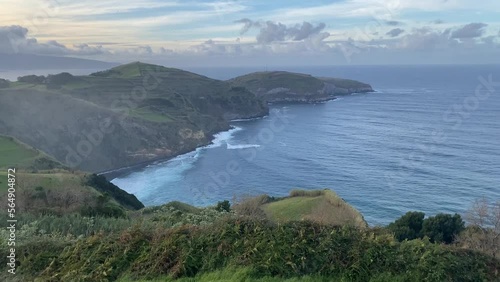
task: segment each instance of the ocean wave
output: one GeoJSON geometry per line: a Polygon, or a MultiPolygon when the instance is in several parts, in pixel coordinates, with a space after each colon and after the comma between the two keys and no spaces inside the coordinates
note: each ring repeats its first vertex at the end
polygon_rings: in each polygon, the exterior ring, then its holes
{"type": "Polygon", "coordinates": [[[233,128],[227,131],[221,132],[214,135],[214,138],[211,144],[204,147],[202,148],[215,148],[220,147],[228,141],[232,139],[233,138],[233,134],[239,131],[243,130],[243,128],[239,127],[233,126],[233,128]]]}
{"type": "Polygon", "coordinates": [[[254,144],[246,144],[232,145],[228,143],[227,144],[227,149],[232,150],[236,149],[240,149],[257,148],[261,146],[262,145],[254,144]]]}

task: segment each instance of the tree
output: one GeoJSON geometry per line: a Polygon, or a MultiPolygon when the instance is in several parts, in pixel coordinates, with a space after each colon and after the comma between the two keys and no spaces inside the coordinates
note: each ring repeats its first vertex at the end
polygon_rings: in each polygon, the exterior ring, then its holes
{"type": "Polygon", "coordinates": [[[430,241],[436,243],[444,243],[449,244],[453,242],[460,232],[465,229],[465,224],[463,220],[460,215],[455,213],[454,215],[440,213],[435,216],[425,219],[422,226],[421,236],[425,236],[429,237],[430,241]]]}
{"type": "Polygon", "coordinates": [[[458,239],[458,243],[463,246],[468,248],[482,252],[497,258],[500,258],[500,201],[490,205],[489,201],[484,198],[476,201],[468,211],[466,215],[466,220],[468,225],[465,231],[461,233],[458,239]]]}
{"type": "Polygon", "coordinates": [[[408,212],[402,216],[394,222],[388,225],[388,229],[393,232],[396,239],[400,241],[408,240],[412,240],[420,237],[420,235],[422,228],[425,215],[423,212],[417,212],[408,212]]]}
{"type": "Polygon", "coordinates": [[[9,87],[10,83],[8,80],[2,79],[0,77],[0,88],[5,88],[9,87]]]}
{"type": "Polygon", "coordinates": [[[220,201],[217,203],[216,210],[220,212],[224,211],[229,212],[230,212],[231,208],[230,206],[230,202],[227,200],[223,200],[225,201],[220,201]]]}

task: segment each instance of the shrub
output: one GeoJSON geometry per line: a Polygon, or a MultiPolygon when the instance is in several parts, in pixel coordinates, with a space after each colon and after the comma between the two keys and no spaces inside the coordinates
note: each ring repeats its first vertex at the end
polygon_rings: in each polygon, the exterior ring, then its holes
{"type": "Polygon", "coordinates": [[[220,201],[217,203],[216,210],[219,211],[223,211],[230,212],[231,210],[231,206],[229,201],[227,200],[223,200],[225,201],[220,201]]]}
{"type": "Polygon", "coordinates": [[[9,80],[1,79],[0,77],[0,90],[1,88],[5,88],[9,87],[10,83],[9,80]]]}
{"type": "Polygon", "coordinates": [[[100,175],[92,174],[86,177],[85,184],[89,186],[93,187],[97,190],[103,193],[108,193],[112,197],[120,204],[127,208],[137,210],[145,207],[134,195],[126,192],[107,180],[104,176],[100,175]]]}
{"type": "Polygon", "coordinates": [[[258,218],[266,218],[265,212],[261,208],[262,205],[266,203],[270,200],[269,196],[265,195],[254,197],[244,197],[236,202],[233,206],[233,210],[240,215],[258,218]]]}
{"type": "Polygon", "coordinates": [[[396,239],[400,241],[408,240],[412,240],[421,237],[421,232],[425,215],[424,213],[420,212],[408,212],[402,216],[394,222],[388,225],[388,229],[393,232],[396,239]]]}
{"type": "Polygon", "coordinates": [[[425,219],[423,223],[422,230],[422,236],[427,236],[432,242],[449,244],[453,242],[456,237],[460,232],[464,230],[464,222],[459,214],[454,214],[453,216],[449,214],[437,214],[436,216],[425,219]]]}

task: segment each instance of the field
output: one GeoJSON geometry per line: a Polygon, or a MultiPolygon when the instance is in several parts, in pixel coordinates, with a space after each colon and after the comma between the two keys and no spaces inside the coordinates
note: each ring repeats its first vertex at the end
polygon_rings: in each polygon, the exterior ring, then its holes
{"type": "Polygon", "coordinates": [[[17,142],[13,139],[9,137],[0,136],[0,156],[1,154],[0,163],[0,168],[15,167],[26,167],[33,163],[35,159],[41,156],[41,154],[35,150],[27,148],[27,147],[17,142]]]}
{"type": "Polygon", "coordinates": [[[359,227],[367,227],[366,223],[359,212],[348,204],[331,190],[323,190],[309,191],[295,190],[290,193],[290,196],[277,201],[272,201],[261,206],[268,218],[276,222],[296,221],[309,220],[315,221],[320,223],[338,225],[353,225],[359,227]]]}
{"type": "Polygon", "coordinates": [[[149,111],[148,109],[144,108],[138,108],[131,111],[130,112],[130,116],[137,117],[148,121],[157,122],[169,122],[174,121],[166,114],[161,114],[149,111]]]}

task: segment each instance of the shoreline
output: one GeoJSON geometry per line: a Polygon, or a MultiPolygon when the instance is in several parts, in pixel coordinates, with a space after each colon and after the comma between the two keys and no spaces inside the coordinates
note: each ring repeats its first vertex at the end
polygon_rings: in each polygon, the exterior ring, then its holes
{"type": "MultiPolygon", "coordinates": [[[[238,127],[230,124],[232,123],[236,123],[252,121],[268,118],[269,114],[261,116],[241,119],[234,119],[228,121],[230,128],[226,130],[219,131],[213,134],[211,139],[209,143],[187,150],[178,153],[169,157],[163,158],[158,158],[141,162],[133,165],[118,168],[101,172],[94,173],[98,175],[103,175],[109,182],[117,178],[129,175],[135,172],[143,169],[149,166],[167,162],[172,160],[178,157],[213,145],[217,135],[230,132],[238,127]]],[[[333,101],[337,100],[342,97],[333,96],[328,99],[324,101],[308,102],[300,102],[282,101],[273,103],[269,102],[268,104],[270,107],[284,105],[289,105],[304,104],[308,105],[319,104],[324,104],[333,101]]]]}
{"type": "MultiPolygon", "coordinates": [[[[147,168],[148,166],[155,165],[168,162],[176,158],[205,148],[209,148],[214,145],[219,145],[216,143],[214,143],[221,134],[227,133],[232,135],[232,132],[242,130],[242,128],[234,125],[230,125],[230,129],[226,130],[219,131],[213,134],[210,142],[204,145],[198,146],[192,149],[186,150],[172,156],[164,158],[159,158],[146,161],[136,164],[128,166],[101,172],[95,173],[95,174],[104,176],[109,182],[117,178],[129,175],[137,171],[147,168]]],[[[232,120],[229,122],[241,122],[252,121],[265,118],[269,115],[264,116],[245,119],[240,119],[232,120]]]]}

